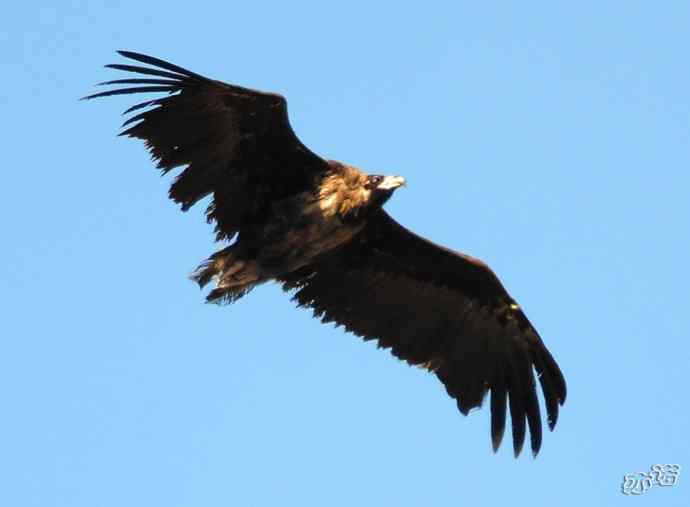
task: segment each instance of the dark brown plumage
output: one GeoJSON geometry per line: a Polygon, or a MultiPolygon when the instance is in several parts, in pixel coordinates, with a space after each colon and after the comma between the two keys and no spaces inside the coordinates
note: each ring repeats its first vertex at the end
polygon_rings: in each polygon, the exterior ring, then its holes
{"type": "Polygon", "coordinates": [[[108,90],[84,98],[145,92],[166,92],[170,95],[136,104],[125,112],[140,111],[126,121],[123,135],[142,139],[164,173],[178,166],[184,167],[171,186],[170,197],[186,210],[208,194],[213,197],[206,216],[216,224],[217,239],[233,240],[229,246],[212,255],[193,275],[202,286],[215,279],[215,288],[207,295],[210,301],[233,302],[264,281],[277,280],[300,306],[308,307],[325,322],[335,322],[367,340],[375,339],[399,358],[432,371],[441,380],[463,414],[481,405],[486,392],[491,392],[491,432],[494,451],[499,447],[504,432],[507,405],[510,409],[515,456],[520,453],[528,426],[533,454],[538,454],[542,438],[540,412],[536,392],[535,369],[544,395],[549,428],[553,430],[566,395],[566,383],[556,363],[523,312],[490,269],[479,260],[429,242],[399,225],[381,207],[405,179],[398,177],[369,176],[357,168],[318,157],[300,142],[289,125],[284,97],[214,81],[161,60],[122,50],[121,55],[149,66],[111,64],[106,67],[153,77],[121,79],[100,84],[135,86],[108,90]]]}

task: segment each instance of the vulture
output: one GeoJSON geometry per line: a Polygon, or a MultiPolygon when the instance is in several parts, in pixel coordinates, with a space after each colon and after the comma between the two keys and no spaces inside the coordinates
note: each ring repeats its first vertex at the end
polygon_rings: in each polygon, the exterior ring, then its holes
{"type": "Polygon", "coordinates": [[[263,282],[277,281],[300,307],[309,307],[322,322],[333,322],[365,340],[375,340],[399,359],[435,373],[463,415],[480,405],[490,392],[491,439],[494,452],[499,448],[510,411],[514,456],[519,456],[529,427],[531,451],[536,457],[542,442],[542,424],[535,380],[541,385],[549,430],[553,430],[566,395],[566,385],[560,369],[525,314],[485,262],[433,243],[401,226],[382,207],[405,180],[401,175],[369,175],[355,166],[319,157],[300,142],[290,125],[284,96],[216,81],[154,57],[128,51],[117,52],[134,63],[105,65],[137,76],[98,83],[116,86],[83,99],[154,92],[164,94],[129,107],[121,135],[142,139],[163,174],[181,166],[168,194],[185,211],[206,196],[211,196],[206,218],[215,224],[216,240],[228,244],[204,261],[191,276],[201,285],[214,284],[206,299],[211,302],[233,303],[263,282]]]}

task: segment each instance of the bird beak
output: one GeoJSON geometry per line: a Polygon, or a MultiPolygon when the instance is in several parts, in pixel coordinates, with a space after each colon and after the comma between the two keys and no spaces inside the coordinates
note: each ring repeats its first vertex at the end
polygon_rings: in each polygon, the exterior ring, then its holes
{"type": "Polygon", "coordinates": [[[398,176],[386,176],[383,180],[378,186],[377,188],[383,190],[393,190],[401,186],[406,186],[406,181],[404,177],[398,176]]]}

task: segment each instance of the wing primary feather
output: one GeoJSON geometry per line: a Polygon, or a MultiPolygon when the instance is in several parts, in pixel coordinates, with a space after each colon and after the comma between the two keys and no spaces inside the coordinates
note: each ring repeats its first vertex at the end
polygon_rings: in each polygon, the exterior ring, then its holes
{"type": "Polygon", "coordinates": [[[131,78],[127,79],[119,79],[101,82],[96,84],[96,86],[100,86],[118,84],[158,84],[163,85],[182,86],[183,82],[179,80],[151,79],[145,78],[131,78]]]}
{"type": "Polygon", "coordinates": [[[194,77],[198,79],[206,80],[206,78],[200,75],[181,67],[157,58],[139,53],[123,50],[118,50],[117,53],[127,58],[158,67],[190,77],[194,77]]]}
{"type": "Polygon", "coordinates": [[[491,389],[491,432],[493,451],[496,453],[503,439],[506,419],[506,412],[507,394],[504,382],[496,382],[491,389]]]}
{"type": "Polygon", "coordinates": [[[540,412],[531,358],[528,347],[522,345],[525,344],[520,342],[513,352],[513,358],[511,371],[513,371],[514,383],[517,388],[517,397],[521,396],[523,427],[525,418],[529,427],[530,437],[530,445],[533,457],[537,455],[541,446],[542,437],[542,433],[540,412]]]}
{"type": "MultiPolygon", "coordinates": [[[[209,83],[213,81],[206,77],[165,61],[137,53],[126,51],[118,51],[122,56],[170,70],[175,72],[169,72],[162,70],[132,65],[120,64],[111,64],[105,65],[105,67],[124,71],[169,78],[183,82],[190,83],[194,81],[199,82],[199,81],[209,83]]],[[[232,84],[214,82],[220,84],[227,89],[243,95],[264,96],[284,100],[282,96],[274,93],[264,92],[232,84]]],[[[180,85],[183,83],[176,83],[180,85]]]]}
{"type": "Polygon", "coordinates": [[[144,111],[133,116],[124,121],[121,126],[123,128],[127,126],[140,120],[142,120],[146,118],[150,111],[144,111]]]}
{"type": "Polygon", "coordinates": [[[175,79],[182,79],[187,78],[187,76],[180,74],[173,73],[161,70],[138,66],[123,64],[108,64],[103,67],[122,71],[142,74],[147,75],[151,75],[175,79]]]}
{"type": "Polygon", "coordinates": [[[519,456],[523,447],[526,433],[526,416],[524,402],[524,396],[519,376],[519,372],[517,372],[513,364],[509,363],[507,365],[508,370],[509,394],[508,398],[511,418],[514,454],[516,458],[519,456]]]}
{"type": "Polygon", "coordinates": [[[171,100],[175,99],[175,95],[171,97],[164,97],[143,102],[132,106],[123,112],[122,114],[125,115],[137,110],[151,106],[156,105],[162,105],[171,100]]]}
{"type": "Polygon", "coordinates": [[[534,382],[532,381],[526,396],[526,412],[530,435],[530,444],[533,457],[536,457],[540,449],[542,441],[542,429],[540,412],[538,400],[534,382]]]}
{"type": "Polygon", "coordinates": [[[135,87],[111,90],[90,95],[84,97],[79,100],[88,100],[102,97],[127,94],[140,93],[167,92],[174,92],[179,90],[179,86],[144,86],[140,87],[135,87]]]}
{"type": "Polygon", "coordinates": [[[563,405],[566,399],[567,393],[567,386],[562,373],[556,362],[549,351],[542,344],[541,352],[546,369],[551,373],[558,396],[559,405],[563,405]]]}
{"type": "Polygon", "coordinates": [[[547,414],[547,425],[552,432],[558,419],[559,411],[559,397],[556,390],[555,384],[550,371],[546,369],[545,365],[540,353],[532,349],[531,354],[532,361],[537,371],[537,374],[544,396],[547,414]]]}

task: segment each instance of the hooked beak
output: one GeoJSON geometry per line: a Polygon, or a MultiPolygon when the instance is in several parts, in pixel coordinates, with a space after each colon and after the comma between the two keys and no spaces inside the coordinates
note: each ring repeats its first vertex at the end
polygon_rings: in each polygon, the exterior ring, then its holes
{"type": "Polygon", "coordinates": [[[406,186],[406,179],[400,176],[386,176],[378,186],[377,188],[383,190],[393,190],[401,186],[406,186]]]}

